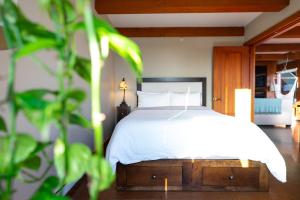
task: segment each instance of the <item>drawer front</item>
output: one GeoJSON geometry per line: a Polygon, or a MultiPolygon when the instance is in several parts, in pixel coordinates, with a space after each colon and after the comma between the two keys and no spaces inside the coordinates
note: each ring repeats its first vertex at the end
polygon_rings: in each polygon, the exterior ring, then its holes
{"type": "Polygon", "coordinates": [[[140,167],[131,167],[126,169],[126,185],[129,186],[165,186],[166,182],[168,186],[180,186],[182,183],[182,169],[180,166],[162,167],[148,167],[142,166],[144,167],[138,166],[140,167]]]}
{"type": "Polygon", "coordinates": [[[247,168],[223,167],[204,167],[203,170],[203,185],[206,186],[231,186],[252,187],[258,187],[259,185],[259,168],[255,167],[247,168]]]}

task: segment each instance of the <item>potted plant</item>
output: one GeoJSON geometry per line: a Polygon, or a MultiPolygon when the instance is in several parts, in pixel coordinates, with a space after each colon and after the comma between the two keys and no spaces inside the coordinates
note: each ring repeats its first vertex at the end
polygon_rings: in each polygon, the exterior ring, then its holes
{"type": "Polygon", "coordinates": [[[102,122],[105,118],[101,112],[100,99],[101,72],[110,49],[116,52],[128,62],[139,78],[142,72],[142,62],[140,50],[136,44],[129,39],[121,35],[107,22],[98,18],[93,14],[91,0],[78,0],[73,4],[68,0],[39,0],[42,9],[46,10],[54,26],[54,31],[40,24],[31,21],[23,14],[21,9],[11,0],[3,0],[0,4],[0,20],[3,25],[4,33],[7,45],[11,50],[7,91],[6,99],[0,100],[1,106],[8,106],[10,116],[0,116],[0,199],[8,200],[13,198],[14,191],[13,184],[14,180],[21,177],[27,183],[43,181],[37,191],[32,195],[31,199],[68,199],[57,192],[62,187],[79,179],[83,174],[87,174],[89,179],[89,193],[91,199],[97,199],[99,191],[108,188],[115,178],[109,165],[103,156],[103,133],[102,122]],[[16,91],[15,84],[16,62],[23,57],[30,57],[51,76],[56,78],[58,87],[55,89],[39,88],[23,91],[16,91]],[[68,129],[73,124],[93,130],[95,151],[91,151],[84,143],[69,143],[68,137],[69,133],[68,129]],[[91,122],[83,116],[78,111],[86,95],[86,91],[75,87],[73,78],[75,73],[88,82],[91,92],[91,122]],[[17,130],[17,116],[22,113],[30,123],[36,127],[43,136],[44,140],[40,142],[30,134],[17,130]],[[89,46],[90,58],[84,58],[79,56],[76,51],[75,34],[79,31],[85,31],[89,46]],[[57,65],[54,70],[42,61],[35,53],[46,50],[51,51],[57,55],[57,65]],[[54,142],[48,140],[50,132],[50,126],[55,126],[59,131],[59,135],[54,142]],[[46,160],[48,166],[41,176],[35,176],[34,172],[39,169],[42,160],[46,160]],[[58,176],[48,176],[48,171],[53,164],[58,176]],[[50,158],[44,149],[53,147],[54,159],[50,158]]]}

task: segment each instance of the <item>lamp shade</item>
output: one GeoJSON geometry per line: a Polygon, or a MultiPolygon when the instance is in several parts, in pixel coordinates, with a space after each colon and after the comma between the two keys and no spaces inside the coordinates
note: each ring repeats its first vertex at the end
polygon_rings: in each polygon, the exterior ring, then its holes
{"type": "Polygon", "coordinates": [[[125,78],[123,78],[119,85],[120,90],[127,90],[128,88],[128,86],[125,80],[125,78]]]}

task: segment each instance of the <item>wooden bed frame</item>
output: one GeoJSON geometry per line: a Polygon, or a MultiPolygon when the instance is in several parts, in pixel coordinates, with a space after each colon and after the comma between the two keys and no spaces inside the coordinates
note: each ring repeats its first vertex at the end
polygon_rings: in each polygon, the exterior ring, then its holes
{"type": "Polygon", "coordinates": [[[134,164],[127,165],[117,164],[117,189],[121,190],[142,191],[269,191],[269,174],[265,164],[255,161],[248,161],[246,167],[242,165],[241,160],[180,160],[173,159],[169,160],[146,161],[134,164]]]}
{"type": "MultiPolygon", "coordinates": [[[[117,166],[117,190],[143,191],[269,191],[269,173],[266,165],[256,161],[224,160],[202,160],[198,159],[194,160],[188,159],[171,159],[165,160],[145,161],[133,164],[125,165],[118,163],[117,166]]],[[[202,105],[206,106],[206,78],[202,77],[198,78],[143,78],[142,82],[202,82],[202,105]]],[[[142,87],[139,82],[137,85],[137,90],[141,91],[142,87]]]]}

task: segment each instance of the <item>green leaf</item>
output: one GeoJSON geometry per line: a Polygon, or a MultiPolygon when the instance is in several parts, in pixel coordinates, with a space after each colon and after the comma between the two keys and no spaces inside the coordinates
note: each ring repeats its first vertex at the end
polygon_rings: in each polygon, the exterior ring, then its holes
{"type": "Polygon", "coordinates": [[[52,144],[52,142],[37,142],[37,145],[35,149],[32,153],[32,155],[35,155],[39,153],[52,144]]]}
{"type": "Polygon", "coordinates": [[[32,109],[45,109],[45,108],[49,102],[45,99],[44,98],[45,95],[50,94],[52,95],[56,93],[52,91],[47,89],[35,89],[33,90],[29,90],[24,92],[18,93],[15,96],[17,104],[21,107],[32,109]]]}
{"type": "Polygon", "coordinates": [[[88,162],[91,155],[91,153],[90,149],[86,146],[82,144],[72,144],[67,147],[68,148],[67,150],[62,140],[58,139],[55,144],[54,151],[54,161],[57,172],[58,175],[60,179],[64,180],[64,183],[67,184],[75,181],[79,179],[86,171],[88,166],[88,162]],[[66,168],[65,163],[66,165],[65,158],[67,157],[68,168],[66,171],[66,168]],[[67,156],[65,155],[67,152],[67,156]]]}
{"type": "Polygon", "coordinates": [[[31,200],[69,200],[69,198],[64,196],[61,196],[56,194],[56,190],[59,185],[59,180],[58,178],[54,176],[50,176],[44,181],[38,189],[33,195],[30,199],[31,200]]]}
{"type": "Polygon", "coordinates": [[[22,163],[22,167],[29,168],[27,169],[35,170],[35,171],[39,170],[39,169],[41,165],[41,158],[39,156],[36,156],[32,157],[26,160],[22,163]]]}
{"type": "MultiPolygon", "coordinates": [[[[27,134],[17,134],[16,137],[14,145],[14,164],[18,165],[20,163],[24,161],[29,157],[36,147],[37,143],[35,139],[31,136],[27,134]]],[[[12,158],[12,153],[13,153],[10,146],[12,142],[12,140],[11,135],[9,135],[4,137],[0,137],[0,176],[5,175],[9,176],[13,173],[14,173],[13,169],[10,167],[10,163],[12,158]]]]}
{"type": "Polygon", "coordinates": [[[88,162],[90,158],[91,154],[91,152],[89,148],[85,145],[81,144],[72,144],[69,148],[69,157],[68,155],[69,161],[68,160],[69,165],[68,174],[67,173],[66,182],[67,184],[77,180],[87,171],[88,166],[88,162]]]}
{"type": "Polygon", "coordinates": [[[113,33],[118,34],[119,32],[112,26],[106,21],[98,17],[95,17],[94,19],[94,23],[97,30],[97,31],[101,33],[103,31],[110,33],[113,33]]]}
{"type": "Polygon", "coordinates": [[[70,114],[69,122],[72,124],[80,126],[84,128],[88,128],[88,129],[92,128],[91,122],[81,115],[80,114],[76,114],[72,113],[73,114],[70,114]]]}
{"type": "Polygon", "coordinates": [[[79,57],[77,57],[74,68],[74,71],[83,79],[89,83],[90,83],[91,79],[91,61],[87,59],[79,57]]]}
{"type": "Polygon", "coordinates": [[[85,92],[83,90],[77,89],[72,89],[65,93],[64,100],[66,100],[66,109],[68,112],[72,112],[80,107],[81,104],[84,100],[86,96],[85,92]]]}
{"type": "Polygon", "coordinates": [[[143,66],[141,54],[139,47],[131,40],[126,37],[119,34],[117,30],[112,27],[109,23],[104,20],[99,19],[95,19],[95,25],[99,38],[103,38],[102,37],[106,38],[107,37],[109,41],[110,48],[118,54],[125,60],[129,63],[132,69],[138,77],[139,79],[142,75],[143,69],[143,66]]]}
{"type": "Polygon", "coordinates": [[[142,76],[143,68],[141,53],[138,46],[132,41],[126,37],[119,34],[110,33],[106,35],[109,37],[109,41],[110,47],[111,48],[125,60],[129,63],[132,69],[139,78],[142,76]]]}
{"type": "Polygon", "coordinates": [[[97,155],[93,155],[90,160],[88,169],[87,173],[89,174],[91,182],[90,183],[89,192],[92,199],[96,199],[97,195],[98,195],[99,191],[102,191],[110,187],[113,182],[115,178],[115,175],[114,175],[110,165],[105,159],[100,157],[97,155]]]}
{"type": "Polygon", "coordinates": [[[61,118],[61,110],[62,104],[59,100],[55,101],[53,100],[56,94],[57,93],[50,90],[44,89],[36,89],[34,90],[29,90],[21,93],[17,93],[15,96],[16,102],[19,110],[21,109],[24,111],[25,115],[29,121],[37,127],[42,133],[46,132],[51,123],[61,118]]]}
{"type": "Polygon", "coordinates": [[[71,90],[70,90],[67,92],[65,97],[67,100],[70,99],[77,101],[79,103],[85,100],[86,96],[85,92],[83,90],[79,89],[73,89],[71,90]]]}
{"type": "Polygon", "coordinates": [[[3,118],[2,117],[1,115],[0,117],[0,131],[7,132],[7,129],[6,124],[3,118]]]}
{"type": "Polygon", "coordinates": [[[18,59],[19,59],[26,56],[41,50],[55,48],[58,46],[59,46],[56,40],[54,39],[41,39],[33,43],[29,43],[20,48],[15,55],[17,60],[18,59]]]}
{"type": "Polygon", "coordinates": [[[22,162],[22,161],[26,160],[35,149],[37,145],[37,142],[33,137],[28,134],[19,134],[17,135],[14,159],[16,163],[22,162]]]}
{"type": "Polygon", "coordinates": [[[10,140],[8,136],[4,136],[6,137],[0,137],[0,177],[5,176],[9,176],[9,169],[11,157],[12,156],[10,150],[9,146],[10,142],[10,140]]]}

